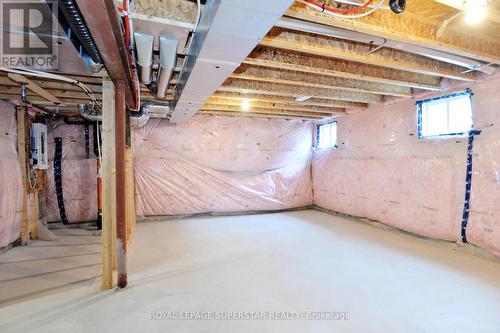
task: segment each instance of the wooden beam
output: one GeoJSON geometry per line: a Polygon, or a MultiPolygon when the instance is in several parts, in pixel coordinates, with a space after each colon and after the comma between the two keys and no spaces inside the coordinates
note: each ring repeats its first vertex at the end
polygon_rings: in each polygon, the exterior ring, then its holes
{"type": "Polygon", "coordinates": [[[282,115],[270,114],[261,113],[245,112],[221,111],[214,111],[198,110],[197,114],[205,115],[228,116],[248,117],[253,118],[259,118],[282,119],[286,119],[291,120],[295,119],[308,120],[316,120],[321,119],[317,117],[299,116],[282,115]]]}
{"type": "Polygon", "coordinates": [[[132,110],[135,106],[135,94],[133,80],[131,76],[131,64],[129,60],[127,46],[125,45],[124,36],[119,19],[118,12],[115,1],[99,0],[76,0],[78,6],[102,58],[107,71],[112,80],[124,80],[126,83],[125,95],[127,104],[132,110]]]}
{"type": "Polygon", "coordinates": [[[238,79],[295,85],[320,88],[345,90],[355,92],[370,93],[403,97],[412,97],[412,92],[410,88],[405,87],[345,78],[340,78],[331,76],[312,74],[306,74],[302,72],[277,70],[266,68],[243,65],[238,68],[230,77],[238,79]]]}
{"type": "MultiPolygon", "coordinates": [[[[488,62],[500,63],[500,44],[498,40],[494,41],[477,38],[470,38],[469,36],[448,30],[440,37],[436,37],[436,33],[440,27],[421,20],[409,13],[405,13],[401,15],[394,15],[382,10],[376,11],[370,15],[354,20],[333,18],[307,6],[296,2],[286,13],[286,16],[297,18],[303,20],[327,25],[377,36],[391,40],[401,42],[407,42],[415,45],[422,46],[471,58],[488,62]]],[[[407,6],[419,6],[418,1],[416,2],[409,2],[407,6]]]]}
{"type": "Polygon", "coordinates": [[[28,245],[30,240],[30,229],[28,215],[28,191],[27,168],[27,163],[26,126],[25,113],[26,115],[25,107],[19,106],[17,108],[17,132],[18,152],[18,156],[21,169],[22,187],[22,206],[20,226],[20,236],[22,245],[28,245]]]}
{"type": "Polygon", "coordinates": [[[372,49],[369,44],[357,43],[334,38],[314,36],[309,34],[295,32],[278,28],[273,28],[269,34],[261,40],[261,45],[287,50],[320,56],[340,59],[378,66],[415,73],[466,81],[472,81],[476,78],[474,73],[460,74],[468,69],[466,68],[446,63],[393,49],[383,48],[373,53],[369,53],[372,49]]]}
{"type": "Polygon", "coordinates": [[[28,89],[44,99],[53,103],[56,104],[63,105],[62,101],[58,99],[58,98],[39,86],[34,82],[28,79],[22,75],[18,74],[9,73],[8,76],[10,79],[20,84],[25,84],[27,89],[28,89]]]}
{"type": "Polygon", "coordinates": [[[217,91],[210,97],[221,99],[240,99],[238,100],[246,99],[252,101],[265,102],[278,103],[301,106],[313,106],[329,108],[363,108],[368,107],[366,103],[347,101],[329,100],[314,98],[309,99],[303,102],[296,102],[294,98],[290,96],[283,96],[269,95],[246,93],[217,91]]]}
{"type": "Polygon", "coordinates": [[[102,260],[103,264],[102,277],[102,285],[104,289],[110,289],[114,287],[113,274],[113,244],[115,241],[113,235],[113,225],[116,225],[115,180],[115,174],[116,170],[114,148],[115,144],[115,120],[114,122],[115,111],[114,86],[112,82],[108,80],[103,80],[103,100],[102,139],[102,165],[101,169],[103,190],[102,191],[102,230],[101,234],[102,242],[102,260]]]}
{"type": "Polygon", "coordinates": [[[378,103],[382,102],[382,96],[374,94],[361,93],[357,93],[346,91],[330,89],[314,88],[280,84],[266,83],[259,83],[243,80],[232,79],[230,78],[218,89],[219,91],[248,93],[274,95],[281,96],[290,96],[294,97],[301,96],[309,96],[317,98],[339,100],[367,103],[378,103]]]}
{"type": "Polygon", "coordinates": [[[329,113],[310,111],[293,111],[281,109],[268,109],[262,108],[252,107],[248,110],[244,110],[239,106],[227,105],[213,104],[205,103],[199,110],[212,111],[223,111],[246,112],[258,113],[271,114],[279,114],[291,116],[297,116],[322,117],[328,117],[333,115],[333,113],[329,113]]]}
{"type": "Polygon", "coordinates": [[[401,71],[387,70],[386,68],[336,59],[306,55],[302,53],[285,51],[277,49],[272,49],[260,47],[255,49],[242,63],[251,65],[306,73],[317,74],[343,78],[361,80],[383,84],[396,85],[434,91],[440,91],[440,78],[431,76],[401,71]]]}
{"type": "Polygon", "coordinates": [[[207,104],[218,105],[225,105],[240,106],[244,100],[248,100],[251,107],[263,109],[275,109],[293,111],[320,112],[327,113],[344,113],[345,109],[336,107],[326,107],[303,105],[299,103],[294,104],[290,103],[253,100],[242,98],[226,98],[210,97],[206,102],[207,104]]]}

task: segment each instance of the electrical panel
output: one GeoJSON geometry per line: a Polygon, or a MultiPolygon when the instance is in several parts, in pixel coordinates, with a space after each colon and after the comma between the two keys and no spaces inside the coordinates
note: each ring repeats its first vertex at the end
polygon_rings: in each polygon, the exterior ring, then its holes
{"type": "Polygon", "coordinates": [[[31,156],[30,163],[34,169],[41,169],[45,170],[48,169],[48,164],[47,141],[47,125],[40,123],[32,123],[30,143],[31,149],[31,156]]]}

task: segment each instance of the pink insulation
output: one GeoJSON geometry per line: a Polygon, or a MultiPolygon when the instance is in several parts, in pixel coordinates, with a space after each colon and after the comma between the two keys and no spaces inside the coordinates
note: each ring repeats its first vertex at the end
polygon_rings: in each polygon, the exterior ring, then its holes
{"type": "Polygon", "coordinates": [[[62,176],[64,201],[66,214],[69,222],[95,221],[97,217],[97,169],[96,160],[93,150],[93,137],[92,126],[90,126],[89,133],[89,148],[90,152],[88,160],[86,157],[85,144],[85,134],[83,125],[68,125],[61,121],[49,123],[48,148],[49,162],[49,169],[47,170],[46,201],[46,210],[44,213],[48,221],[60,221],[60,217],[54,180],[54,174],[53,163],[55,146],[53,141],[57,137],[62,137],[62,176]]]}
{"type": "Polygon", "coordinates": [[[17,125],[15,108],[10,105],[0,101],[0,247],[3,247],[19,238],[20,234],[20,227],[22,204],[22,182],[21,169],[18,158],[17,149],[17,125]]]}
{"type": "MultiPolygon", "coordinates": [[[[319,151],[315,154],[312,167],[313,173],[314,204],[323,208],[357,216],[370,218],[401,229],[432,237],[454,241],[460,240],[461,223],[464,204],[467,149],[467,138],[456,138],[425,140],[418,140],[416,100],[437,96],[438,94],[422,94],[414,99],[394,99],[381,105],[372,105],[367,110],[338,117],[339,149],[319,151]]],[[[473,115],[474,127],[484,131],[476,138],[473,157],[473,172],[470,214],[467,231],[468,241],[500,255],[500,134],[495,123],[500,120],[498,87],[500,83],[500,74],[473,84],[451,85],[445,81],[446,90],[442,94],[463,90],[468,87],[473,91],[473,115]]]]}
{"type": "Polygon", "coordinates": [[[258,210],[273,210],[305,206],[312,204],[312,188],[310,168],[312,137],[312,126],[311,122],[230,117],[196,116],[190,121],[179,124],[171,124],[163,120],[153,119],[143,128],[136,130],[134,144],[137,215],[165,215],[213,212],[234,212],[258,210]]]}

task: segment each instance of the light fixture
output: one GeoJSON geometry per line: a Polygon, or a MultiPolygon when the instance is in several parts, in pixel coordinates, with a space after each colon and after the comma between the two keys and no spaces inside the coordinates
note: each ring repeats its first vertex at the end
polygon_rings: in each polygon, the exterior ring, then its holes
{"type": "Polygon", "coordinates": [[[465,21],[467,24],[474,25],[478,24],[484,20],[487,15],[487,0],[473,0],[475,1],[468,0],[464,5],[465,17],[465,21]]]}
{"type": "Polygon", "coordinates": [[[311,96],[297,96],[295,99],[296,102],[303,102],[307,100],[311,99],[311,96]]]}
{"type": "Polygon", "coordinates": [[[241,109],[244,111],[248,111],[250,108],[250,104],[249,100],[245,99],[244,99],[241,104],[241,109]]]}

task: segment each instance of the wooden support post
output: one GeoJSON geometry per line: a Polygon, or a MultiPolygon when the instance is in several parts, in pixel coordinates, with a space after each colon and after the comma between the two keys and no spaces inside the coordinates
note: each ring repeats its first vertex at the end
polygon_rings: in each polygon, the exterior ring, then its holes
{"type": "Polygon", "coordinates": [[[118,280],[118,288],[124,288],[127,284],[127,221],[126,200],[127,196],[126,189],[126,167],[125,158],[126,136],[126,115],[125,96],[126,86],[125,81],[119,80],[115,80],[115,142],[116,166],[116,210],[117,232],[117,258],[118,280]]]}
{"type": "Polygon", "coordinates": [[[29,213],[29,217],[30,231],[31,239],[37,239],[38,237],[38,221],[40,217],[39,204],[39,194],[38,190],[33,191],[35,192],[29,194],[29,206],[30,204],[29,213]]]}
{"type": "Polygon", "coordinates": [[[103,80],[103,100],[102,139],[102,168],[101,170],[102,180],[102,258],[103,262],[102,283],[104,289],[109,289],[113,288],[114,284],[113,278],[114,246],[113,227],[116,223],[116,213],[114,201],[115,197],[115,156],[114,152],[115,140],[115,92],[113,83],[109,80],[103,80]]]}
{"type": "Polygon", "coordinates": [[[126,181],[127,189],[126,187],[127,197],[127,201],[126,205],[127,213],[127,241],[131,241],[130,240],[135,229],[136,220],[135,197],[135,182],[134,177],[133,154],[133,150],[132,146],[133,138],[133,131],[131,131],[130,136],[131,146],[126,148],[125,154],[126,164],[126,175],[127,183],[126,181]]]}
{"type": "Polygon", "coordinates": [[[21,172],[23,188],[23,198],[21,218],[20,232],[21,244],[26,246],[29,242],[30,238],[30,228],[28,216],[28,190],[26,164],[27,166],[26,141],[25,114],[25,108],[20,105],[17,109],[17,124],[18,146],[18,156],[21,168],[21,172]]]}

